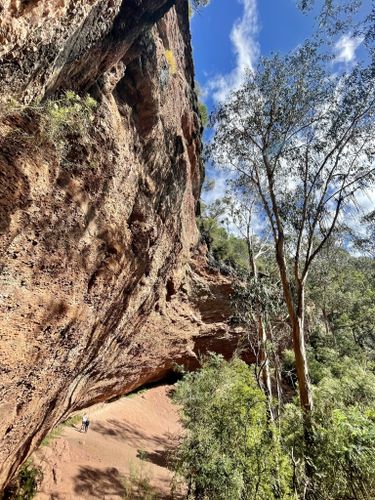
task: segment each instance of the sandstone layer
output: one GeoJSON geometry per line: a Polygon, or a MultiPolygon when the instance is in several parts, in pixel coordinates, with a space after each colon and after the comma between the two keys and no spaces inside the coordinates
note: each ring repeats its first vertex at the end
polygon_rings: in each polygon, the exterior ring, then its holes
{"type": "Polygon", "coordinates": [[[230,280],[206,268],[204,254],[196,249],[198,237],[195,221],[195,211],[202,177],[200,127],[194,84],[187,0],[1,0],[0,5],[0,93],[7,102],[1,107],[0,132],[0,490],[49,430],[73,411],[127,392],[147,382],[163,378],[178,362],[194,368],[199,353],[213,350],[228,353],[235,349],[236,338],[228,328],[230,280]],[[71,130],[58,145],[41,124],[42,104],[70,90],[82,95],[88,93],[98,102],[86,130],[71,130]]]}

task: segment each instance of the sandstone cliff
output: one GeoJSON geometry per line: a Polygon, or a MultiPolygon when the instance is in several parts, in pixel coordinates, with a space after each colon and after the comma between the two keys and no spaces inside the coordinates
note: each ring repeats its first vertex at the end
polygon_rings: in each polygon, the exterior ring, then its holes
{"type": "Polygon", "coordinates": [[[128,391],[167,374],[176,361],[195,367],[197,353],[208,349],[231,352],[236,339],[228,331],[230,281],[206,268],[204,255],[196,249],[198,237],[195,222],[195,209],[202,177],[200,127],[194,85],[187,2],[183,0],[0,0],[0,93],[4,100],[0,116],[0,489],[52,427],[74,410],[128,391]],[[98,102],[86,130],[71,131],[59,145],[42,125],[43,104],[68,90],[90,95],[98,102]]]}

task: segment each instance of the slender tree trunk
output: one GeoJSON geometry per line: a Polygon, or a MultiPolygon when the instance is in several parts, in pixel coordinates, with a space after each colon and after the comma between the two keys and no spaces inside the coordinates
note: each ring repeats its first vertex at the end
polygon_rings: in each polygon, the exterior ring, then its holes
{"type": "Polygon", "coordinates": [[[278,416],[281,407],[283,402],[283,394],[281,376],[281,370],[280,366],[281,366],[279,355],[275,343],[272,326],[271,325],[269,329],[270,335],[270,340],[274,346],[273,355],[274,369],[275,379],[277,398],[278,403],[276,415],[278,416]]]}
{"type": "Polygon", "coordinates": [[[305,316],[305,286],[303,282],[298,282],[297,287],[297,314],[295,318],[295,324],[292,325],[293,331],[293,339],[296,364],[296,368],[299,386],[300,399],[303,410],[305,436],[306,444],[310,444],[312,438],[311,434],[312,430],[311,414],[313,406],[312,395],[306,354],[304,322],[305,316]]]}
{"type": "Polygon", "coordinates": [[[288,310],[292,330],[296,369],[299,389],[300,402],[303,412],[305,442],[307,446],[311,443],[312,437],[312,426],[311,415],[313,404],[310,384],[305,344],[304,325],[304,314],[305,310],[304,295],[304,282],[298,279],[296,294],[296,308],[288,276],[284,254],[283,240],[279,239],[276,248],[276,257],[282,283],[283,291],[288,310]]]}
{"type": "MultiPolygon", "coordinates": [[[[258,359],[262,370],[261,376],[263,384],[264,391],[267,397],[269,412],[269,417],[272,422],[274,421],[273,408],[272,386],[271,381],[269,361],[267,350],[267,337],[264,318],[262,313],[260,311],[257,319],[258,323],[258,334],[260,350],[258,359]]],[[[247,227],[247,242],[248,256],[250,268],[256,283],[258,280],[258,273],[257,264],[254,255],[253,247],[250,232],[250,224],[247,227]]]]}
{"type": "Polygon", "coordinates": [[[258,332],[260,344],[260,353],[259,360],[262,367],[262,371],[261,375],[263,383],[264,388],[264,392],[266,393],[268,403],[270,420],[273,422],[274,421],[273,408],[273,400],[271,379],[269,359],[266,344],[267,346],[267,339],[266,330],[263,318],[260,313],[258,320],[258,332]]]}

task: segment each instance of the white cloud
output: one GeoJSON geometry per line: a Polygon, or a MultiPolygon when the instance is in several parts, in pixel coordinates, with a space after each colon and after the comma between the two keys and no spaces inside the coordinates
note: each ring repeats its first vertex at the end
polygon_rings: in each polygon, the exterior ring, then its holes
{"type": "Polygon", "coordinates": [[[356,58],[356,51],[362,42],[364,37],[353,37],[349,34],[346,35],[342,35],[341,37],[335,45],[335,51],[336,53],[335,62],[341,62],[347,64],[354,62],[356,58]]]}
{"type": "Polygon", "coordinates": [[[204,203],[208,204],[212,203],[218,199],[222,199],[225,195],[227,190],[227,184],[229,177],[227,172],[223,170],[215,169],[211,169],[208,173],[208,179],[214,180],[214,185],[213,189],[206,191],[202,191],[202,198],[204,203]]]}
{"type": "Polygon", "coordinates": [[[259,54],[259,46],[256,40],[256,36],[259,30],[256,0],[238,0],[243,6],[243,14],[242,18],[236,20],[232,28],[230,36],[236,59],[236,65],[231,73],[224,75],[220,74],[211,79],[206,87],[216,103],[222,102],[228,95],[232,91],[237,89],[241,84],[244,73],[248,70],[253,70],[255,62],[259,54]]]}

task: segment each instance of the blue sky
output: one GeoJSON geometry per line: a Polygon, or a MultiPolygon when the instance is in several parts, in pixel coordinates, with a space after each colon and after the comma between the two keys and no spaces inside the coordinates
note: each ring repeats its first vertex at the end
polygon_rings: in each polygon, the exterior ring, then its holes
{"type": "Polygon", "coordinates": [[[297,9],[294,0],[212,0],[210,5],[194,15],[192,21],[192,32],[196,73],[196,77],[202,87],[206,92],[206,102],[211,108],[220,90],[214,85],[223,86],[224,82],[219,82],[222,76],[225,80],[225,86],[231,86],[240,75],[246,67],[254,65],[259,54],[268,54],[273,51],[287,52],[291,50],[311,33],[313,24],[313,16],[306,16],[297,9]]]}
{"type": "MultiPolygon", "coordinates": [[[[239,84],[241,76],[246,68],[254,66],[260,54],[266,55],[273,51],[285,53],[293,49],[311,34],[314,28],[314,21],[315,13],[303,14],[296,6],[296,0],[211,0],[210,6],[200,9],[194,16],[191,22],[196,73],[196,77],[204,92],[204,99],[209,108],[224,98],[226,93],[239,84]]],[[[336,49],[338,62],[344,64],[352,64],[355,60],[357,51],[360,41],[352,38],[349,33],[338,40],[336,49]]],[[[370,5],[371,0],[364,0],[365,5],[370,5]]]]}
{"type": "MultiPolygon", "coordinates": [[[[296,0],[211,0],[210,5],[195,13],[191,21],[196,78],[202,89],[202,98],[210,110],[227,96],[229,92],[240,85],[243,72],[248,68],[254,68],[260,54],[266,55],[273,51],[284,53],[292,50],[312,33],[314,28],[315,13],[303,14],[296,6],[296,0]]],[[[361,41],[347,33],[338,38],[335,50],[336,64],[344,67],[353,65],[361,55],[360,47],[361,41]]],[[[215,190],[203,196],[207,203],[224,194],[227,174],[207,166],[206,175],[210,178],[215,178],[216,183],[215,190]]],[[[373,206],[372,195],[364,197],[363,204],[367,209],[373,206]]],[[[363,0],[366,10],[373,0],[363,0]]]]}

